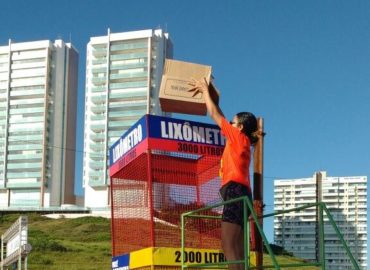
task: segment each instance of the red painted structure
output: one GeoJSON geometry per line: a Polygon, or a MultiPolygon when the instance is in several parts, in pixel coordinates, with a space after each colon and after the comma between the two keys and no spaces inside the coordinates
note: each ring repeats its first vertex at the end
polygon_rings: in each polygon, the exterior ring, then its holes
{"type": "MultiPolygon", "coordinates": [[[[224,141],[217,126],[208,124],[177,119],[149,115],[145,115],[124,134],[110,149],[111,206],[112,210],[112,254],[116,256],[147,247],[181,247],[180,238],[181,233],[180,215],[184,212],[194,210],[219,201],[218,191],[220,187],[220,180],[218,176],[219,164],[223,149],[224,141]]],[[[216,219],[195,219],[186,224],[186,247],[220,249],[220,221],[216,219]]],[[[219,215],[222,209],[218,208],[207,212],[207,215],[219,215]]]]}

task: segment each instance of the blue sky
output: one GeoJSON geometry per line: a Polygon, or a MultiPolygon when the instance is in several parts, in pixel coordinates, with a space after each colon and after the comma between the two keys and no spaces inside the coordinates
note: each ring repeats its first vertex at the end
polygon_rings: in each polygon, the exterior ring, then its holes
{"type": "MultiPolygon", "coordinates": [[[[168,31],[174,45],[174,58],[181,60],[212,65],[216,84],[221,92],[221,106],[226,116],[231,119],[238,111],[251,111],[265,119],[265,148],[264,181],[266,212],[273,211],[273,179],[311,177],[315,171],[326,170],[329,176],[370,176],[370,2],[331,0],[292,1],[202,0],[172,0],[144,1],[102,0],[46,1],[42,0],[26,1],[2,1],[0,12],[0,45],[7,45],[9,38],[16,42],[60,38],[73,43],[80,53],[77,146],[77,179],[76,192],[81,193],[82,150],[86,46],[91,36],[106,35],[108,27],[113,32],[120,32],[156,28],[160,27],[168,31]]],[[[211,122],[208,117],[199,117],[192,120],[211,122]]],[[[268,229],[268,235],[271,240],[272,229],[268,229]]],[[[272,227],[269,220],[264,227],[272,227]]],[[[186,119],[188,115],[177,115],[186,119]]]]}

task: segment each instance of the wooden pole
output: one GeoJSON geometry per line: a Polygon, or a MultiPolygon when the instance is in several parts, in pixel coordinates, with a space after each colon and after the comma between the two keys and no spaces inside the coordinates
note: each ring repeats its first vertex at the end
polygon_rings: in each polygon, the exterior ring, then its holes
{"type": "MultiPolygon", "coordinates": [[[[255,146],[254,153],[254,164],[253,187],[253,199],[254,197],[253,206],[258,218],[263,216],[263,157],[264,135],[263,118],[257,118],[258,123],[259,137],[258,141],[255,146]]],[[[251,244],[256,254],[256,265],[257,269],[262,269],[263,263],[263,243],[262,238],[258,231],[257,227],[254,224],[252,240],[255,242],[251,244]]],[[[259,218],[259,224],[263,230],[263,218],[259,218]]]]}

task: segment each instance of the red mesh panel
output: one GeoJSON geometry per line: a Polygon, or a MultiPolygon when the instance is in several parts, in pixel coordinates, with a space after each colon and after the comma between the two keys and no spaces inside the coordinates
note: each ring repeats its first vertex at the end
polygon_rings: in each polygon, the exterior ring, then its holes
{"type": "MultiPolygon", "coordinates": [[[[219,201],[218,191],[220,186],[220,181],[218,175],[220,156],[200,156],[170,152],[152,150],[150,154],[144,153],[128,164],[111,177],[112,201],[112,230],[113,256],[119,255],[140,249],[153,246],[160,247],[181,247],[181,214],[219,201]]],[[[220,248],[220,219],[197,219],[191,218],[186,221],[186,247],[201,248],[220,248]]],[[[210,210],[199,214],[220,215],[220,208],[210,210]]]]}
{"type": "Polygon", "coordinates": [[[152,227],[150,209],[148,189],[148,183],[147,154],[142,154],[114,175],[111,179],[112,207],[112,240],[113,256],[120,255],[133,250],[137,250],[142,248],[151,246],[150,232],[152,227]]]}

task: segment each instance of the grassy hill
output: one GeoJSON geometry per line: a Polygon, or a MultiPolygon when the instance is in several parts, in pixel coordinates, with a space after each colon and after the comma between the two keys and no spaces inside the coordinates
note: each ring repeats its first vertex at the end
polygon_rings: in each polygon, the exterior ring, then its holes
{"type": "MultiPolygon", "coordinates": [[[[41,270],[45,269],[56,270],[86,270],[111,269],[111,247],[110,220],[104,218],[94,217],[85,217],[73,219],[50,219],[36,214],[28,215],[29,228],[28,235],[29,241],[32,246],[32,250],[28,258],[28,270],[41,270]]],[[[3,234],[9,227],[20,215],[5,215],[0,218],[0,234],[3,234]]]]}
{"type": "MultiPolygon", "coordinates": [[[[110,220],[98,217],[85,217],[73,219],[68,219],[64,218],[58,219],[50,219],[37,214],[28,214],[29,228],[29,241],[32,246],[32,250],[28,258],[28,270],[100,270],[111,269],[111,245],[110,220]]],[[[0,216],[0,235],[4,233],[19,217],[19,215],[13,214],[0,216]]],[[[300,260],[290,257],[278,256],[279,263],[298,263],[300,260]]],[[[272,264],[267,255],[264,260],[266,264],[272,264]]],[[[298,269],[318,269],[313,267],[306,267],[298,269]]],[[[288,268],[292,270],[298,268],[288,268]]]]}

